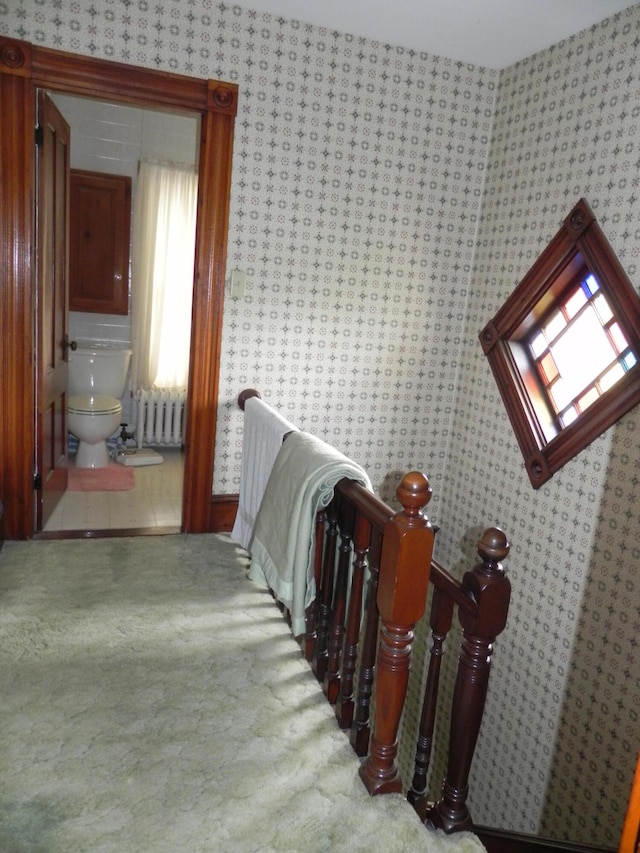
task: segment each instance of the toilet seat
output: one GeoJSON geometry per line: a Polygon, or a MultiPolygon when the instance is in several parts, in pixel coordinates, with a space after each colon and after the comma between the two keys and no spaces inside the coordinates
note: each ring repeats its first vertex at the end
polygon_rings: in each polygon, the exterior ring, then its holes
{"type": "Polygon", "coordinates": [[[76,414],[91,415],[109,415],[119,413],[122,408],[120,401],[114,397],[107,395],[96,394],[98,395],[78,395],[70,397],[68,401],[68,412],[76,414]]]}

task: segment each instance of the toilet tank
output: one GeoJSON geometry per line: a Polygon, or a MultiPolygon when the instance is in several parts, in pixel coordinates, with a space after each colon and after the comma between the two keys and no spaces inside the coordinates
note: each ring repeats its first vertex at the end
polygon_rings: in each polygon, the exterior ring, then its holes
{"type": "Polygon", "coordinates": [[[78,342],[77,350],[69,350],[68,392],[69,396],[85,394],[98,394],[109,395],[119,399],[124,395],[132,350],[121,345],[78,342]]]}

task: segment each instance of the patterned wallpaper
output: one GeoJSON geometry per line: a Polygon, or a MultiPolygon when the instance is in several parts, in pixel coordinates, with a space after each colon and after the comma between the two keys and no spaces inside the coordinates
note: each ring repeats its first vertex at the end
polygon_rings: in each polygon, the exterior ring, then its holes
{"type": "MultiPolygon", "coordinates": [[[[638,194],[640,180],[639,85],[640,6],[632,9],[504,71],[501,78],[467,313],[455,412],[440,513],[456,532],[493,518],[509,533],[514,549],[506,564],[515,590],[508,626],[499,643],[485,730],[473,774],[482,801],[481,814],[500,824],[507,818],[524,829],[592,844],[616,847],[640,740],[640,667],[636,650],[640,616],[637,570],[639,553],[640,413],[637,408],[536,492],[528,486],[517,447],[475,336],[517,284],[580,196],[586,197],[632,281],[640,288],[638,194]]],[[[445,561],[454,562],[460,550],[455,537],[444,534],[445,561]]]]}
{"type": "Polygon", "coordinates": [[[435,490],[429,514],[440,526],[437,557],[462,572],[480,527],[499,523],[514,543],[506,564],[514,589],[510,622],[496,649],[490,698],[473,773],[473,815],[479,823],[616,847],[638,745],[639,669],[637,649],[640,446],[637,411],[632,412],[536,493],[530,487],[493,379],[479,348],[477,334],[521,278],[577,199],[585,195],[635,285],[640,239],[636,201],[640,177],[639,84],[640,5],[500,73],[207,0],[156,4],[141,0],[71,0],[0,0],[0,33],[83,54],[239,83],[228,267],[247,271],[247,296],[226,301],[214,491],[237,491],[242,423],[234,402],[241,387],[253,386],[296,423],[333,443],[369,469],[374,482],[386,496],[402,470],[425,469],[435,490]]]}
{"type": "Polygon", "coordinates": [[[235,488],[241,420],[235,403],[238,387],[259,386],[268,401],[304,428],[331,442],[366,467],[377,486],[395,483],[408,458],[439,482],[443,474],[454,401],[456,352],[464,333],[464,312],[497,86],[497,74],[336,33],[248,14],[246,29],[233,28],[239,65],[244,67],[237,129],[229,264],[246,268],[250,284],[246,300],[227,302],[221,391],[230,428],[218,436],[216,482],[221,492],[235,488]]]}

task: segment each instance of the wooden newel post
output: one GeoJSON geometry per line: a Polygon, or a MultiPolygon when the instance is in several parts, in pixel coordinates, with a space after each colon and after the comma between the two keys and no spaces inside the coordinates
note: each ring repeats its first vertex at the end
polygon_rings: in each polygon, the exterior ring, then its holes
{"type": "Polygon", "coordinates": [[[452,705],[448,767],[440,800],[428,811],[425,822],[449,832],[471,829],[472,821],[466,802],[468,794],[468,778],[484,710],[494,641],[505,627],[510,599],[511,585],[499,561],[506,557],[510,547],[504,532],[498,528],[488,528],[483,534],[476,549],[483,561],[463,576],[462,586],[478,604],[475,613],[459,610],[459,617],[464,632],[452,705]]]}
{"type": "Polygon", "coordinates": [[[404,509],[395,514],[385,526],[378,587],[377,600],[381,623],[381,632],[376,667],[375,702],[373,718],[373,730],[369,753],[358,771],[370,795],[403,791],[402,781],[396,764],[398,727],[406,695],[415,625],[424,613],[426,602],[434,538],[433,528],[422,510],[431,498],[432,491],[426,477],[419,472],[409,472],[402,480],[395,493],[404,509]]]}

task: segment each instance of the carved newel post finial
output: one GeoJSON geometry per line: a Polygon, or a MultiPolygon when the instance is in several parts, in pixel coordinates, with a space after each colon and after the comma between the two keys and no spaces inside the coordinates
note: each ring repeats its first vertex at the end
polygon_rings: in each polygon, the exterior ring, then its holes
{"type": "Polygon", "coordinates": [[[500,528],[494,527],[485,530],[482,535],[477,545],[477,551],[479,555],[483,560],[482,568],[488,571],[495,571],[504,572],[498,562],[506,558],[509,552],[510,548],[506,535],[500,528]]]}
{"type": "Polygon", "coordinates": [[[422,510],[428,503],[432,496],[432,489],[426,476],[420,472],[415,471],[411,471],[404,476],[396,489],[396,495],[403,508],[405,517],[413,518],[419,516],[422,510]]]}

